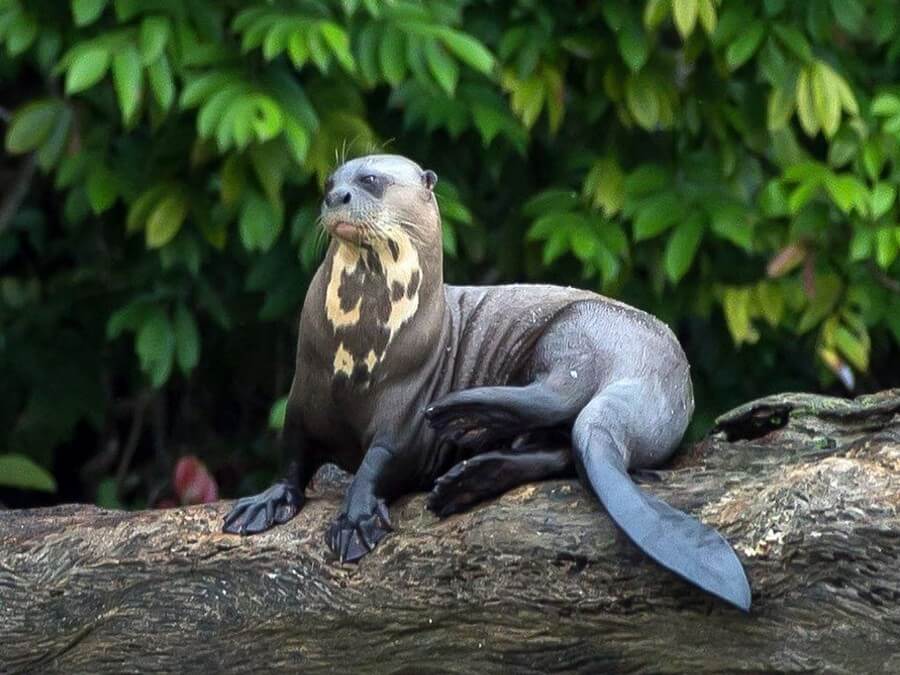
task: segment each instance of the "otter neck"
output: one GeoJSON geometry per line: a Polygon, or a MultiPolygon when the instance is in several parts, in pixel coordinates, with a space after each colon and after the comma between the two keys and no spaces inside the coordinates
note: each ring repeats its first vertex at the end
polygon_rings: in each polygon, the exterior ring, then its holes
{"type": "Polygon", "coordinates": [[[389,361],[392,374],[414,366],[431,353],[440,335],[445,303],[440,248],[437,257],[429,250],[422,250],[405,232],[399,231],[387,238],[360,245],[333,239],[323,265],[323,292],[320,300],[327,332],[333,335],[333,374],[336,381],[347,379],[357,385],[368,386],[389,361]]]}

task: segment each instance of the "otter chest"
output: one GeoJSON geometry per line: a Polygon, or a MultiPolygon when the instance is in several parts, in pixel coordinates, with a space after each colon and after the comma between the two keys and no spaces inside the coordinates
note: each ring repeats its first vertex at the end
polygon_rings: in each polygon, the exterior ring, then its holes
{"type": "Polygon", "coordinates": [[[390,239],[357,247],[342,243],[337,246],[330,262],[324,305],[325,316],[333,334],[333,380],[367,386],[372,380],[377,368],[385,359],[397,335],[415,314],[419,306],[419,292],[422,274],[418,253],[407,235],[399,234],[390,239]]]}

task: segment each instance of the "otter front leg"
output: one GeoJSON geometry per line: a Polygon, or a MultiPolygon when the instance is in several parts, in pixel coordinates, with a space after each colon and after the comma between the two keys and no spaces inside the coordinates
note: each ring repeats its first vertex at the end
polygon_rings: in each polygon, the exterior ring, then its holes
{"type": "Polygon", "coordinates": [[[402,468],[395,455],[385,447],[375,445],[369,449],[347,492],[342,510],[326,531],[326,544],[342,562],[354,562],[370,552],[392,528],[385,499],[395,496],[395,488],[402,468]]]}
{"type": "Polygon", "coordinates": [[[572,420],[590,396],[590,391],[570,385],[563,387],[557,383],[558,378],[552,375],[522,387],[512,386],[480,387],[450,393],[426,408],[425,415],[429,423],[441,439],[477,453],[492,449],[529,430],[551,428],[572,420]]]}

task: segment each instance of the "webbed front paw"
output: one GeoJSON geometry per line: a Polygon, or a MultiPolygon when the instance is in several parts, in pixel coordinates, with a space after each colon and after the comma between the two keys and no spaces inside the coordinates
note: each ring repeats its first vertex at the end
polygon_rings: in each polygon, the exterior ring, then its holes
{"type": "Polygon", "coordinates": [[[371,551],[392,529],[386,504],[383,500],[378,500],[371,512],[358,515],[349,515],[345,513],[339,514],[329,527],[326,533],[326,542],[329,548],[338,558],[342,562],[355,562],[371,551]]]}
{"type": "Polygon", "coordinates": [[[295,516],[303,505],[304,497],[295,486],[287,481],[280,481],[260,494],[240,499],[235,504],[232,509],[224,518],[223,531],[227,533],[244,535],[260,533],[276,525],[284,523],[295,516]]]}

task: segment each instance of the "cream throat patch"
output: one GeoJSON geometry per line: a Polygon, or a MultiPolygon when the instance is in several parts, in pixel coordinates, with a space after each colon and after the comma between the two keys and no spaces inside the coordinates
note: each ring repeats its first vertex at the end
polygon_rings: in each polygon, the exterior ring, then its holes
{"type": "Polygon", "coordinates": [[[383,359],[396,335],[418,310],[422,271],[418,253],[408,234],[399,228],[392,228],[386,238],[379,238],[369,246],[361,247],[339,241],[331,262],[325,297],[325,314],[336,336],[340,338],[335,352],[333,365],[335,376],[342,375],[367,385],[376,367],[383,359]]]}

